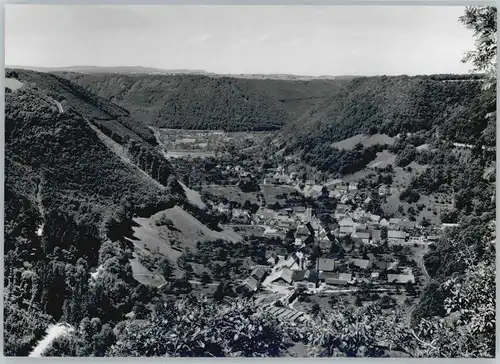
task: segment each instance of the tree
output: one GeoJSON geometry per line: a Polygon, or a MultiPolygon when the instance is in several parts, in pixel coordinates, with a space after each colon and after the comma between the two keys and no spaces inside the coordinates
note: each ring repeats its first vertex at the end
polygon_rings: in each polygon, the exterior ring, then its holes
{"type": "Polygon", "coordinates": [[[311,311],[311,315],[312,313],[313,317],[317,317],[321,310],[319,303],[315,302],[312,306],[311,311]]]}
{"type": "Polygon", "coordinates": [[[496,62],[497,38],[496,34],[497,30],[497,11],[496,7],[488,6],[481,7],[475,6],[466,7],[465,14],[459,18],[466,28],[473,30],[476,41],[476,50],[467,52],[462,61],[464,62],[471,62],[477,71],[481,72],[486,71],[492,77],[496,77],[496,62]]]}
{"type": "Polygon", "coordinates": [[[224,286],[223,282],[220,282],[215,291],[213,297],[216,302],[220,302],[223,301],[224,297],[225,297],[224,286]]]}
{"type": "Polygon", "coordinates": [[[173,270],[170,262],[165,256],[161,261],[159,265],[163,276],[166,280],[169,280],[171,277],[173,273],[173,270]]]}
{"type": "Polygon", "coordinates": [[[201,282],[205,284],[213,282],[212,281],[212,280],[210,276],[207,272],[204,272],[201,278],[201,282]]]}

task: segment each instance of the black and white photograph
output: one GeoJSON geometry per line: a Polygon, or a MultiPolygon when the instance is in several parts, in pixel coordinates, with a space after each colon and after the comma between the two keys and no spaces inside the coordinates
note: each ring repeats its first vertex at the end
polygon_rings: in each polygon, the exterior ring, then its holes
{"type": "Polygon", "coordinates": [[[497,10],[494,6],[252,5],[19,5],[5,5],[4,209],[3,352],[6,357],[159,357],[495,358],[496,333],[496,96],[497,10]]]}

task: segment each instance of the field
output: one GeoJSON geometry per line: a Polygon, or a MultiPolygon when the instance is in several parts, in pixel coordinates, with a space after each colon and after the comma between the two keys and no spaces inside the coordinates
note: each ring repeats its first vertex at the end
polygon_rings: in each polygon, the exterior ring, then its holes
{"type": "Polygon", "coordinates": [[[332,147],[339,149],[352,150],[358,143],[362,144],[364,148],[379,144],[383,145],[385,144],[390,145],[394,145],[394,139],[384,134],[375,134],[370,136],[362,134],[358,134],[354,136],[332,144],[332,147]]]}
{"type": "Polygon", "coordinates": [[[177,260],[181,255],[184,248],[189,248],[192,252],[196,251],[196,245],[198,241],[210,241],[218,239],[235,242],[241,241],[242,237],[230,228],[226,228],[220,232],[212,230],[207,227],[194,217],[178,206],[165,210],[154,215],[149,218],[134,218],[135,226],[133,227],[134,233],[132,240],[134,245],[135,250],[134,254],[135,258],[131,261],[134,277],[140,282],[146,284],[158,285],[163,283],[162,279],[154,276],[156,273],[150,271],[140,264],[137,258],[137,254],[150,255],[156,251],[169,259],[174,269],[174,275],[178,277],[182,276],[182,272],[177,265],[177,260]],[[159,226],[155,223],[160,219],[168,220],[170,225],[163,225],[159,226]]]}
{"type": "Polygon", "coordinates": [[[391,153],[386,150],[385,150],[381,152],[377,152],[377,156],[376,157],[373,161],[368,164],[368,168],[384,168],[388,166],[390,164],[394,166],[395,166],[396,155],[395,155],[391,153]]]}

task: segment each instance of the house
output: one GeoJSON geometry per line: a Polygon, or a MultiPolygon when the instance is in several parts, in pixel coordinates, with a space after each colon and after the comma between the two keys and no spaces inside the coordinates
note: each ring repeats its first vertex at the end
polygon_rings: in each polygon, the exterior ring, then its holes
{"type": "Polygon", "coordinates": [[[350,263],[355,266],[362,269],[368,269],[371,264],[370,260],[360,259],[351,259],[350,263]]]}
{"type": "Polygon", "coordinates": [[[318,272],[315,270],[298,270],[300,271],[295,271],[293,275],[293,279],[295,287],[305,286],[308,289],[315,289],[317,284],[318,278],[318,272]]]}
{"type": "Polygon", "coordinates": [[[279,247],[276,251],[277,258],[280,260],[284,260],[288,257],[288,253],[285,247],[279,247]]]}
{"type": "Polygon", "coordinates": [[[460,225],[457,223],[442,223],[441,226],[441,230],[449,229],[452,228],[457,227],[460,225]]]}
{"type": "Polygon", "coordinates": [[[271,226],[265,226],[265,231],[264,229],[263,235],[266,236],[273,237],[280,236],[278,229],[270,227],[271,226]]]}
{"type": "Polygon", "coordinates": [[[321,250],[330,250],[332,246],[332,242],[327,236],[323,236],[319,238],[319,246],[321,250]]]}
{"type": "Polygon", "coordinates": [[[303,239],[299,237],[295,237],[294,244],[295,246],[300,247],[304,244],[304,243],[303,239]]]}
{"type": "Polygon", "coordinates": [[[217,205],[217,211],[221,213],[226,213],[230,211],[230,206],[227,204],[225,204],[221,202],[217,205]]]}
{"type": "Polygon", "coordinates": [[[335,263],[334,259],[324,258],[318,258],[317,263],[317,267],[318,271],[323,272],[333,272],[335,267],[335,263]]]}
{"type": "Polygon", "coordinates": [[[265,178],[264,179],[263,184],[266,185],[273,185],[277,183],[277,182],[276,178],[272,177],[267,177],[265,178]]]}
{"type": "Polygon", "coordinates": [[[258,268],[262,270],[267,273],[270,272],[271,272],[272,268],[271,266],[265,265],[255,265],[254,264],[253,269],[257,269],[258,268]]]}
{"type": "Polygon", "coordinates": [[[372,242],[377,243],[381,241],[382,240],[381,235],[381,230],[372,230],[371,232],[371,236],[372,242]]]}
{"type": "Polygon", "coordinates": [[[379,186],[378,190],[378,194],[379,196],[383,196],[387,195],[388,191],[387,187],[384,185],[380,185],[382,186],[379,186]]]}
{"type": "Polygon", "coordinates": [[[330,180],[329,180],[325,183],[326,187],[335,187],[335,186],[343,183],[343,180],[339,178],[336,179],[330,180]]]}
{"type": "Polygon", "coordinates": [[[262,207],[258,209],[255,215],[260,218],[260,219],[265,221],[267,220],[271,220],[276,219],[278,215],[275,211],[266,208],[262,208],[262,207]]]}
{"type": "Polygon", "coordinates": [[[352,218],[350,217],[345,217],[339,221],[339,226],[342,227],[350,227],[354,228],[355,224],[356,225],[352,218]]]}
{"type": "Polygon", "coordinates": [[[388,233],[388,241],[391,243],[396,244],[400,244],[405,242],[406,236],[406,232],[397,230],[389,230],[388,233]]]}
{"type": "Polygon", "coordinates": [[[415,228],[416,227],[416,223],[408,220],[407,219],[403,219],[400,224],[401,227],[406,230],[410,230],[415,228]]]}
{"type": "Polygon", "coordinates": [[[389,271],[396,271],[398,269],[399,265],[399,261],[395,260],[397,261],[394,261],[388,264],[387,269],[389,271]]]}
{"type": "Polygon", "coordinates": [[[260,282],[255,278],[251,276],[249,277],[247,277],[243,282],[243,286],[247,288],[249,290],[253,292],[257,291],[260,285],[260,282]]]}
{"type": "Polygon", "coordinates": [[[389,227],[389,221],[387,220],[388,219],[382,218],[379,223],[380,226],[383,227],[389,227]]]}
{"type": "Polygon", "coordinates": [[[346,202],[352,201],[352,200],[351,196],[350,196],[346,194],[345,194],[340,198],[340,202],[343,204],[348,203],[346,202]]]}
{"type": "Polygon", "coordinates": [[[320,273],[319,279],[324,282],[328,285],[347,285],[351,283],[352,281],[352,275],[347,273],[320,273]]]}
{"type": "Polygon", "coordinates": [[[426,240],[424,236],[419,236],[413,235],[409,237],[409,242],[414,243],[421,244],[426,242],[426,240]]]}
{"type": "Polygon", "coordinates": [[[345,236],[350,235],[354,232],[354,227],[346,226],[342,226],[339,229],[339,233],[337,234],[341,237],[345,236]]]}
{"type": "Polygon", "coordinates": [[[397,218],[390,218],[389,221],[389,226],[391,229],[398,230],[402,227],[401,223],[402,223],[401,219],[397,218]]]}
{"type": "Polygon", "coordinates": [[[311,197],[316,198],[322,195],[323,187],[324,186],[318,185],[315,185],[311,186],[306,186],[305,190],[304,188],[304,193],[306,197],[311,197]]]}
{"type": "Polygon", "coordinates": [[[329,198],[333,198],[337,199],[341,197],[342,195],[343,194],[339,191],[335,189],[334,190],[330,190],[329,193],[329,198]]]}
{"type": "Polygon", "coordinates": [[[359,225],[354,232],[352,236],[358,238],[362,240],[362,242],[366,244],[369,243],[370,239],[370,231],[365,229],[359,228],[359,225]]]}
{"type": "Polygon", "coordinates": [[[358,189],[358,182],[350,182],[349,185],[348,190],[351,191],[357,191],[358,189]]]}
{"type": "Polygon", "coordinates": [[[347,186],[342,184],[339,184],[335,186],[335,189],[344,195],[348,191],[348,187],[347,186]]]}
{"type": "Polygon", "coordinates": [[[275,273],[270,275],[266,280],[267,283],[272,284],[276,284],[283,285],[292,284],[293,280],[293,271],[287,267],[283,267],[282,269],[275,273]]]}
{"type": "Polygon", "coordinates": [[[233,209],[232,212],[232,218],[243,221],[248,222],[250,221],[251,217],[250,213],[248,211],[240,209],[233,209]]]}
{"type": "Polygon", "coordinates": [[[348,212],[349,212],[350,208],[348,205],[342,204],[338,204],[340,205],[337,205],[334,215],[335,219],[339,221],[346,217],[348,212]]]}
{"type": "Polygon", "coordinates": [[[256,267],[251,273],[249,277],[248,277],[244,280],[243,285],[249,289],[251,291],[257,291],[259,286],[263,279],[266,274],[265,270],[259,267],[256,267]]]}
{"type": "Polygon", "coordinates": [[[296,253],[290,256],[283,265],[283,266],[288,268],[293,271],[304,269],[303,268],[304,263],[303,258],[303,254],[300,252],[296,252],[296,253]]]}
{"type": "Polygon", "coordinates": [[[358,207],[353,213],[353,217],[355,220],[359,220],[360,218],[365,216],[366,212],[362,209],[358,207]]]}
{"type": "Polygon", "coordinates": [[[378,280],[380,276],[380,273],[378,272],[372,272],[370,278],[373,280],[378,280]]]}
{"type": "Polygon", "coordinates": [[[275,265],[278,261],[279,260],[277,255],[276,252],[272,251],[266,251],[266,253],[265,257],[267,262],[272,265],[275,265]]]}
{"type": "Polygon", "coordinates": [[[390,283],[400,284],[415,283],[415,278],[413,274],[412,273],[409,273],[405,274],[388,274],[387,277],[387,282],[390,283]]]}
{"type": "Polygon", "coordinates": [[[427,240],[432,243],[434,243],[438,241],[440,239],[440,235],[429,235],[428,237],[427,235],[427,240]]]}
{"type": "Polygon", "coordinates": [[[250,276],[254,278],[260,283],[263,279],[266,273],[267,272],[263,269],[259,267],[255,267],[253,271],[251,272],[250,276]]]}
{"type": "Polygon", "coordinates": [[[384,271],[388,269],[389,264],[387,261],[383,260],[375,260],[374,259],[373,264],[374,269],[376,269],[380,271],[384,271]]]}
{"type": "Polygon", "coordinates": [[[368,196],[364,201],[364,204],[367,205],[373,200],[368,196]]]}
{"type": "Polygon", "coordinates": [[[380,216],[375,214],[370,213],[368,214],[367,215],[367,216],[371,222],[376,223],[378,223],[379,222],[381,217],[380,216]]]}
{"type": "Polygon", "coordinates": [[[307,209],[303,206],[297,206],[293,207],[293,212],[296,214],[304,214],[306,210],[307,209]]]}
{"type": "Polygon", "coordinates": [[[299,238],[303,240],[307,239],[310,235],[310,232],[308,228],[304,225],[299,225],[297,228],[295,235],[295,238],[299,238]]]}

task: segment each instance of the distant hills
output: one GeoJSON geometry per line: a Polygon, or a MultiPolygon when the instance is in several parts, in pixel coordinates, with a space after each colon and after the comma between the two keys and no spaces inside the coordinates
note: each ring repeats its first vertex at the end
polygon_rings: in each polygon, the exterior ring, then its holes
{"type": "Polygon", "coordinates": [[[5,68],[33,70],[40,72],[73,72],[93,74],[98,73],[138,74],[156,74],[173,75],[180,74],[203,75],[213,77],[225,77],[251,79],[263,79],[292,80],[337,79],[350,79],[356,76],[341,75],[343,76],[334,76],[328,75],[316,76],[285,74],[222,74],[214,73],[202,70],[182,69],[177,69],[169,70],[151,67],[135,66],[114,66],[110,67],[102,66],[87,66],[83,65],[79,66],[53,67],[19,66],[13,65],[5,68]]]}

